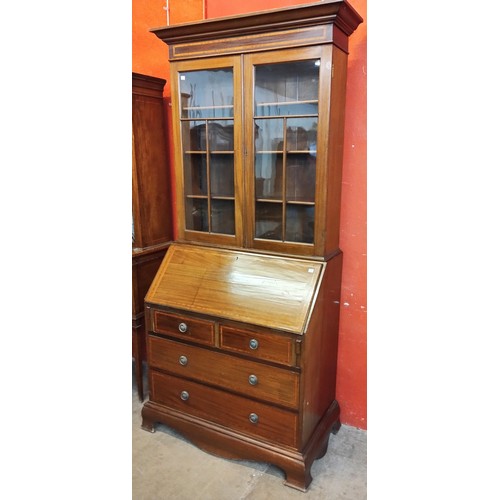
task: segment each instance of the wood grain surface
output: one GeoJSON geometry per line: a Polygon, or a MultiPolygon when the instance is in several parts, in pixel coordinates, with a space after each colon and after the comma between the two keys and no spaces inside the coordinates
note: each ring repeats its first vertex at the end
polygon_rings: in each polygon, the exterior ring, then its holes
{"type": "Polygon", "coordinates": [[[322,278],[324,264],[320,262],[248,253],[223,249],[201,247],[179,244],[172,244],[146,297],[147,303],[195,312],[300,334],[304,333],[314,304],[315,295],[322,278]]]}

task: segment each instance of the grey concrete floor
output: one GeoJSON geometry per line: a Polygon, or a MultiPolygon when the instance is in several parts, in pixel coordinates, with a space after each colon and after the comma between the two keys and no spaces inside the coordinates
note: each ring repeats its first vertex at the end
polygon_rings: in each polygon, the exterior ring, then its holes
{"type": "MultiPolygon", "coordinates": [[[[295,499],[362,500],[367,498],[367,436],[366,431],[343,425],[337,435],[331,435],[327,454],[322,459],[314,461],[311,471],[313,479],[308,491],[304,493],[283,485],[284,474],[278,467],[265,463],[230,460],[212,456],[191,444],[178,433],[164,425],[157,425],[154,434],[141,429],[141,404],[138,399],[136,386],[133,380],[132,403],[132,467],[132,500],[284,500],[295,499]]],[[[145,379],[145,397],[147,401],[147,383],[145,379]]]]}

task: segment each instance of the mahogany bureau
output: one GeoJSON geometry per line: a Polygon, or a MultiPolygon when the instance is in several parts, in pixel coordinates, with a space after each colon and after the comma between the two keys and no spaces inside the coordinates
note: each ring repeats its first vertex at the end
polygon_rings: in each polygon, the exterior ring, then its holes
{"type": "Polygon", "coordinates": [[[143,428],[153,431],[155,422],[162,422],[177,429],[202,449],[229,458],[244,458],[274,463],[286,472],[286,485],[305,490],[311,481],[310,468],[314,460],[326,452],[330,431],[339,429],[339,407],[335,399],[335,383],[338,315],[340,290],[339,286],[342,255],[338,254],[328,265],[323,262],[174,243],[170,247],[146,297],[146,319],[150,397],[142,409],[143,428]],[[324,320],[325,308],[329,308],[328,321],[324,320]]]}
{"type": "Polygon", "coordinates": [[[171,82],[177,227],[176,240],[168,250],[146,296],[145,307],[150,395],[142,410],[143,428],[152,431],[157,422],[173,427],[200,448],[222,457],[269,462],[285,470],[287,485],[305,491],[312,480],[310,471],[313,461],[326,453],[331,432],[340,429],[340,409],[335,396],[342,255],[339,244],[348,47],[348,38],[363,20],[345,0],[327,0],[318,3],[151,29],[169,48],[171,82]]]}

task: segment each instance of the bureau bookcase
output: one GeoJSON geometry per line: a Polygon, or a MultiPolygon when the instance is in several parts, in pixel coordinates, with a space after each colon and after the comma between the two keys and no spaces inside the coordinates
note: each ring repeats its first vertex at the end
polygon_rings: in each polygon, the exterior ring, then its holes
{"type": "Polygon", "coordinates": [[[153,33],[168,45],[171,71],[178,235],[161,264],[145,300],[150,395],[142,410],[143,428],[153,431],[156,421],[173,427],[202,449],[223,457],[267,461],[284,469],[286,485],[305,491],[312,480],[310,470],[313,461],[326,453],[330,433],[340,427],[340,409],[335,397],[336,370],[342,253],[338,246],[348,38],[362,20],[346,1],[324,2],[154,29],[153,33]]]}

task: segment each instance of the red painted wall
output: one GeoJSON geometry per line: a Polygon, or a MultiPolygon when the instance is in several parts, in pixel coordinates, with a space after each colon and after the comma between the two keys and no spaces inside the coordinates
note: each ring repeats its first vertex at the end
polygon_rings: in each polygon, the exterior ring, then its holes
{"type": "MultiPolygon", "coordinates": [[[[344,263],[342,287],[337,387],[337,396],[341,409],[342,423],[363,429],[367,428],[367,287],[366,190],[367,138],[366,134],[367,70],[367,0],[350,0],[351,4],[365,20],[349,39],[349,52],[342,197],[340,246],[344,253],[344,263]]],[[[133,70],[170,80],[167,47],[152,34],[147,31],[151,28],[166,25],[165,0],[133,0],[133,70]]],[[[314,2],[306,0],[225,0],[170,0],[170,24],[202,19],[204,15],[211,18],[314,2]]],[[[170,83],[165,87],[166,108],[169,126],[171,131],[170,98],[170,83]]],[[[171,145],[172,137],[170,133],[169,140],[171,145]]]]}
{"type": "MultiPolygon", "coordinates": [[[[170,75],[170,66],[168,60],[168,46],[148,30],[167,25],[166,0],[133,0],[132,19],[132,71],[165,79],[167,81],[164,88],[165,110],[167,129],[172,131],[170,75]]],[[[172,25],[203,19],[205,15],[206,0],[169,0],[168,23],[172,25]]],[[[173,166],[173,136],[169,132],[167,140],[170,165],[173,166]]],[[[171,192],[172,206],[172,213],[175,213],[176,201],[176,192],[173,188],[171,192]]],[[[173,225],[174,237],[177,233],[176,219],[173,216],[173,225]]],[[[172,187],[175,183],[173,168],[171,168],[172,187]]]]}
{"type": "MultiPolygon", "coordinates": [[[[168,47],[153,34],[148,31],[152,28],[166,25],[166,11],[162,9],[165,5],[165,0],[133,0],[132,5],[132,71],[169,80],[169,66],[164,62],[168,60],[168,47]]],[[[168,87],[168,94],[171,92],[168,87]]]]}
{"type": "Polygon", "coordinates": [[[133,0],[132,7],[132,71],[166,79],[165,96],[170,96],[170,79],[168,57],[168,47],[153,34],[149,32],[150,29],[167,25],[167,18],[170,24],[178,24],[203,19],[205,12],[205,0],[168,0],[169,12],[166,8],[167,0],[133,0]]]}
{"type": "Polygon", "coordinates": [[[233,0],[229,1],[219,0],[207,0],[207,17],[210,18],[228,16],[245,13],[290,6],[311,3],[315,3],[315,1],[309,0],[254,0],[250,1],[242,0],[233,0]]]}

